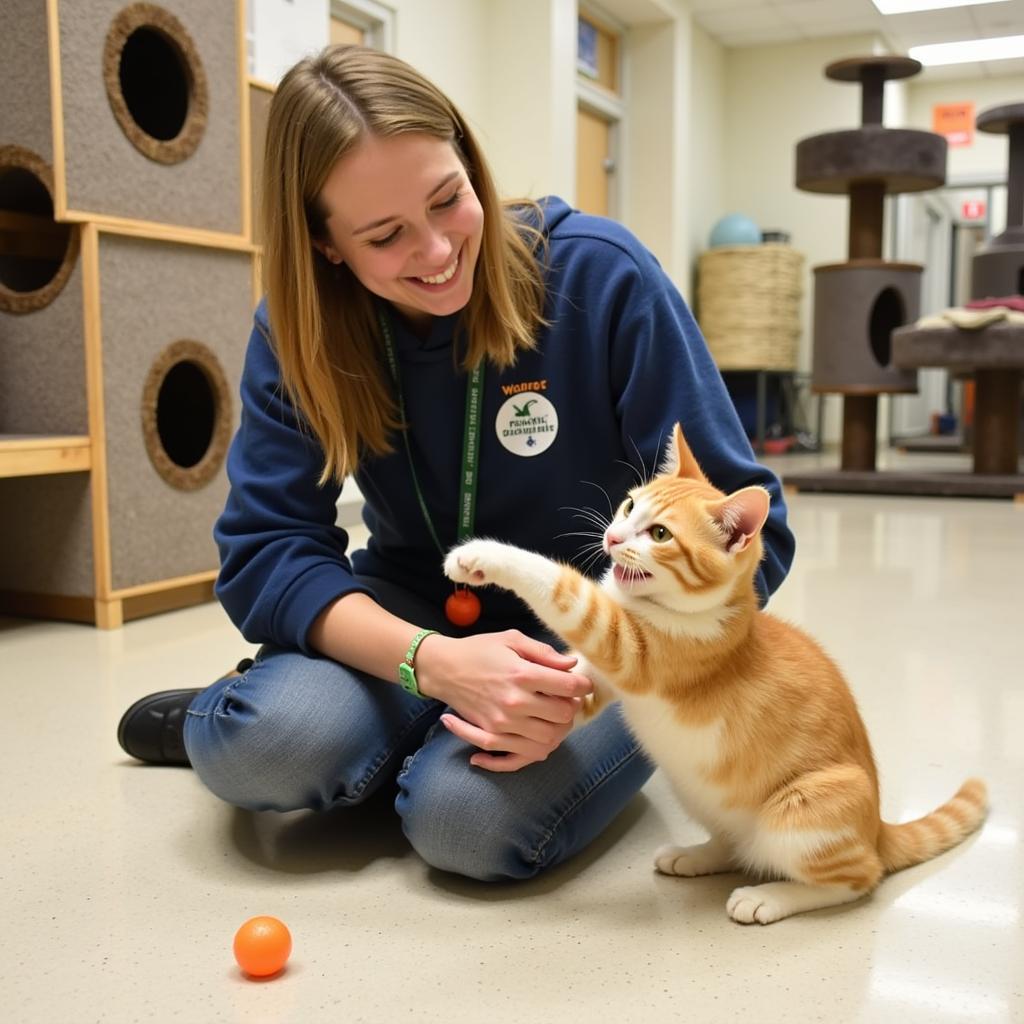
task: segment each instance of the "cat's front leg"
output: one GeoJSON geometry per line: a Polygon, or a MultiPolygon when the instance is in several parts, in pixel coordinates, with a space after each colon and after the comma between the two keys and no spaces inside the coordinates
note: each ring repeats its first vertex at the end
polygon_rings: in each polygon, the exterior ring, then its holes
{"type": "Polygon", "coordinates": [[[736,865],[733,858],[733,852],[729,844],[719,837],[713,837],[708,841],[699,845],[684,847],[669,845],[660,847],[655,854],[655,867],[659,873],[675,876],[692,877],[727,872],[735,869],[736,865]]]}
{"type": "Polygon", "coordinates": [[[525,600],[549,593],[556,583],[561,571],[560,565],[543,556],[506,543],[485,539],[473,539],[453,548],[446,557],[444,565],[445,574],[456,583],[464,583],[476,586],[491,584],[513,591],[525,600]]]}

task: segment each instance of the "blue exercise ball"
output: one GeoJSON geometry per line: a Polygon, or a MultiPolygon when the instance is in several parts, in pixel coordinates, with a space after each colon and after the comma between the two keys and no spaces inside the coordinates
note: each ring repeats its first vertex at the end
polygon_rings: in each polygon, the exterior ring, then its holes
{"type": "Polygon", "coordinates": [[[762,240],[761,231],[755,222],[748,216],[738,213],[733,213],[720,218],[713,227],[710,235],[709,246],[713,248],[719,246],[760,244],[762,240]]]}

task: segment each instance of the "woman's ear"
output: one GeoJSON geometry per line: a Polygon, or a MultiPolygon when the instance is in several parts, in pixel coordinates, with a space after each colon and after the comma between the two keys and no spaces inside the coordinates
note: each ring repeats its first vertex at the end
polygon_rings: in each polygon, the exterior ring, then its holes
{"type": "Polygon", "coordinates": [[[343,261],[341,254],[328,242],[316,239],[313,239],[312,243],[315,249],[331,263],[335,265],[341,265],[343,261]]]}

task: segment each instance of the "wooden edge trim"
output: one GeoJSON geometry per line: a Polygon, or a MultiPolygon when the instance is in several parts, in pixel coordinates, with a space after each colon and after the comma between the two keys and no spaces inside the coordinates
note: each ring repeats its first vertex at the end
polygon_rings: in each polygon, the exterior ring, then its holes
{"type": "Polygon", "coordinates": [[[133,592],[101,599],[88,596],[45,594],[0,590],[0,614],[20,618],[56,620],[92,624],[101,629],[117,629],[126,621],[208,602],[214,600],[213,585],[215,574],[209,573],[209,580],[198,576],[166,581],[169,585],[158,584],[143,588],[132,588],[133,592]]]}
{"type": "Polygon", "coordinates": [[[0,439],[0,478],[10,478],[78,472],[88,472],[91,467],[91,450],[89,439],[69,438],[65,439],[51,438],[45,443],[25,444],[11,443],[0,439]]]}
{"type": "Polygon", "coordinates": [[[62,90],[62,76],[60,50],[60,22],[58,10],[58,0],[46,0],[50,93],[54,199],[54,212],[57,220],[65,219],[67,207],[67,192],[62,90]]]}
{"type": "Polygon", "coordinates": [[[218,570],[209,570],[203,572],[113,590],[108,595],[110,599],[129,600],[149,595],[153,595],[183,589],[209,586],[212,593],[212,587],[218,575],[218,570]]]}
{"type": "Polygon", "coordinates": [[[82,230],[81,248],[83,299],[83,323],[89,432],[91,443],[91,502],[95,593],[99,599],[108,599],[112,585],[111,555],[109,529],[108,492],[102,353],[102,329],[98,231],[95,225],[85,224],[82,230]]]}
{"type": "Polygon", "coordinates": [[[100,232],[138,237],[159,241],[165,241],[252,253],[256,248],[251,241],[242,235],[190,228],[155,222],[129,219],[75,210],[65,210],[61,219],[74,223],[93,224],[100,232]]]}
{"type": "Polygon", "coordinates": [[[132,620],[209,602],[214,600],[213,579],[182,585],[177,588],[147,592],[122,599],[122,615],[124,621],[132,620]]]}

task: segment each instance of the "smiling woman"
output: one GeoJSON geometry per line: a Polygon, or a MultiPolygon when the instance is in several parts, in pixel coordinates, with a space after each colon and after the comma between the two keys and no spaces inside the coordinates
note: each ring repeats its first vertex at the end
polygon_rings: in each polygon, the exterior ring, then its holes
{"type": "MultiPolygon", "coordinates": [[[[209,790],[236,806],[253,809],[322,809],[361,802],[382,786],[397,785],[396,809],[414,849],[433,867],[488,881],[529,877],[578,853],[608,825],[653,770],[617,710],[575,729],[573,720],[595,683],[513,595],[489,591],[479,598],[443,576],[444,555],[456,540],[487,534],[563,560],[580,554],[566,531],[566,509],[581,509],[590,485],[621,496],[631,476],[657,464],[674,421],[683,419],[695,452],[724,488],[759,483],[774,495],[756,580],[764,598],[783,578],[793,550],[777,479],[755,463],[728,396],[684,301],[649,251],[619,224],[573,211],[562,199],[499,201],[484,157],[460,113],[431,83],[398,59],[359,46],[334,46],[286,73],[269,107],[262,194],[267,297],[257,310],[242,381],[242,418],[227,461],[231,492],[214,531],[222,559],[217,595],[249,641],[265,644],[252,666],[204,688],[146,696],[125,713],[119,735],[127,752],[158,763],[187,757],[209,790]],[[349,475],[359,483],[370,540],[365,550],[348,551],[348,536],[336,526],[338,493],[349,475]]],[[[644,542],[668,551],[666,522],[642,523],[644,542]]],[[[639,600],[651,589],[642,566],[625,580],[639,600]]],[[[592,525],[606,526],[598,512],[582,512],[592,525]]]]}
{"type": "Polygon", "coordinates": [[[382,138],[368,137],[349,158],[337,162],[320,193],[327,238],[313,243],[334,266],[345,264],[354,276],[373,293],[392,302],[396,309],[420,328],[428,327],[432,317],[456,313],[469,303],[483,232],[484,212],[457,153],[449,142],[420,132],[382,138]]]}

